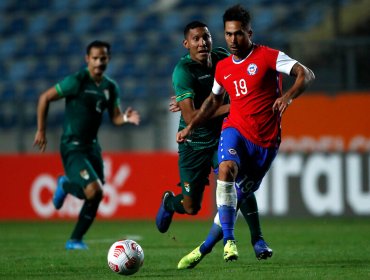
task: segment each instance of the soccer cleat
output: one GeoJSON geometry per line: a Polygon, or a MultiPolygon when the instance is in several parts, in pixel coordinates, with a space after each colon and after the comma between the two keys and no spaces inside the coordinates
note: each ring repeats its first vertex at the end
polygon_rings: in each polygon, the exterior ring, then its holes
{"type": "Polygon", "coordinates": [[[236,260],[238,259],[238,252],[235,240],[227,240],[227,241],[224,247],[224,259],[226,262],[236,260]]]}
{"type": "Polygon", "coordinates": [[[54,193],[54,195],[52,200],[54,205],[56,209],[60,209],[62,206],[67,195],[68,194],[64,191],[63,186],[64,182],[68,181],[68,178],[65,176],[59,176],[57,180],[57,187],[54,193]]]}
{"type": "Polygon", "coordinates": [[[81,240],[74,240],[72,239],[67,241],[65,246],[66,250],[87,250],[88,248],[88,246],[81,240]]]}
{"type": "Polygon", "coordinates": [[[158,229],[161,233],[166,233],[172,221],[172,216],[173,218],[174,211],[169,211],[165,209],[165,203],[168,198],[174,196],[174,193],[170,191],[166,191],[163,195],[161,205],[158,211],[156,218],[156,225],[158,229]]]}
{"type": "Polygon", "coordinates": [[[256,257],[258,260],[265,259],[272,257],[273,253],[273,251],[272,249],[268,247],[268,245],[263,239],[259,239],[253,246],[255,253],[256,257]]]}
{"type": "Polygon", "coordinates": [[[200,246],[199,246],[182,258],[179,262],[177,268],[180,269],[190,269],[195,267],[202,259],[205,255],[200,252],[200,246]]]}

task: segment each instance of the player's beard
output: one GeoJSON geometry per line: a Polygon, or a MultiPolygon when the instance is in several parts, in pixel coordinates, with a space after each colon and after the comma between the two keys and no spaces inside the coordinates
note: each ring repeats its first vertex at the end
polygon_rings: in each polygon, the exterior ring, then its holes
{"type": "Polygon", "coordinates": [[[97,76],[102,76],[105,71],[107,67],[106,65],[101,65],[94,68],[94,74],[97,76]]]}
{"type": "Polygon", "coordinates": [[[231,54],[239,58],[240,58],[241,53],[239,49],[229,49],[231,54]]]}

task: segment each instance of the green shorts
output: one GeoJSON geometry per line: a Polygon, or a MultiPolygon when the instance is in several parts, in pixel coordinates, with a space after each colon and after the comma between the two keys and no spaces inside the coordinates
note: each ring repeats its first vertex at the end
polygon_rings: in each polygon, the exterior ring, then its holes
{"type": "Polygon", "coordinates": [[[77,184],[83,188],[84,188],[90,183],[100,179],[104,185],[104,177],[103,160],[101,154],[101,150],[99,146],[93,145],[95,146],[90,145],[86,148],[71,149],[66,146],[61,145],[61,154],[64,167],[65,173],[70,181],[77,184]]]}
{"type": "Polygon", "coordinates": [[[211,171],[211,168],[215,169],[218,165],[217,154],[217,147],[208,148],[200,150],[194,150],[188,145],[184,144],[179,147],[179,158],[178,162],[180,177],[180,185],[182,189],[182,194],[189,196],[203,195],[204,187],[209,184],[209,175],[211,171]]]}

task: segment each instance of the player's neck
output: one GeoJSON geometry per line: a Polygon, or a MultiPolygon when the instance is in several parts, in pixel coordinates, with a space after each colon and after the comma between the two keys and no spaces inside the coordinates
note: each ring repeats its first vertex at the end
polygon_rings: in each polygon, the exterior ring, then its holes
{"type": "Polygon", "coordinates": [[[210,56],[205,60],[200,60],[193,57],[191,57],[192,60],[200,64],[205,67],[210,68],[212,68],[212,60],[210,56]]]}
{"type": "Polygon", "coordinates": [[[253,42],[247,50],[246,48],[246,51],[241,53],[238,55],[234,55],[234,59],[235,61],[239,61],[243,60],[247,57],[249,56],[252,51],[254,47],[254,46],[253,42]]]}
{"type": "Polygon", "coordinates": [[[91,75],[91,79],[95,82],[95,84],[99,86],[103,79],[103,75],[91,75]]]}

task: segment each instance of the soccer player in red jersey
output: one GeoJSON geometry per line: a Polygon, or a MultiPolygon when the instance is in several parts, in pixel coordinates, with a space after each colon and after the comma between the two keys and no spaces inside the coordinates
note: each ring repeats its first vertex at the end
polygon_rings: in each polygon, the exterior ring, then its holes
{"type": "Polygon", "coordinates": [[[251,39],[253,34],[250,15],[246,9],[239,4],[226,10],[223,16],[225,40],[232,55],[217,64],[214,82],[211,95],[204,101],[198,113],[186,127],[177,133],[177,142],[184,142],[193,129],[206,121],[222,103],[225,90],[229,95],[231,102],[229,115],[224,121],[218,151],[219,169],[216,192],[216,201],[223,234],[225,261],[236,260],[238,255],[234,234],[234,227],[236,214],[237,192],[252,193],[258,189],[263,178],[270,167],[277,153],[281,139],[281,129],[280,125],[282,115],[292,101],[300,95],[315,78],[314,73],[308,68],[281,51],[253,43],[251,39]],[[282,88],[282,74],[293,76],[295,80],[292,86],[283,93],[282,88]],[[248,181],[240,190],[235,182],[242,180],[248,181]]]}

